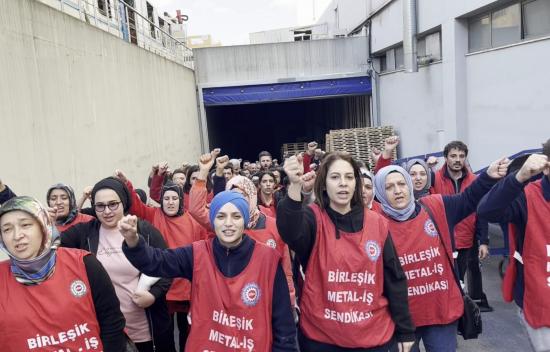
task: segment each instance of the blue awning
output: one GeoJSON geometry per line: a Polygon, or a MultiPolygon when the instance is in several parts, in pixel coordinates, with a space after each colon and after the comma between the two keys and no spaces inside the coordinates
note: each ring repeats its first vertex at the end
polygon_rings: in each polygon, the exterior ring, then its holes
{"type": "Polygon", "coordinates": [[[209,88],[203,88],[203,100],[205,106],[229,105],[259,103],[330,97],[338,96],[371,94],[372,90],[371,82],[368,76],[325,80],[268,84],[229,87],[209,88]]]}

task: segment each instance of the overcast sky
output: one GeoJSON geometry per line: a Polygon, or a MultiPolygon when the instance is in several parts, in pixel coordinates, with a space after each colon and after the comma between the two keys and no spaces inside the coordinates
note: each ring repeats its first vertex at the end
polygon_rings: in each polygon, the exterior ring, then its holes
{"type": "Polygon", "coordinates": [[[175,16],[175,10],[179,9],[189,16],[188,27],[188,35],[198,35],[211,34],[214,40],[219,40],[225,45],[249,44],[249,33],[273,29],[313,24],[332,0],[151,0],[156,6],[160,13],[166,11],[175,16]]]}

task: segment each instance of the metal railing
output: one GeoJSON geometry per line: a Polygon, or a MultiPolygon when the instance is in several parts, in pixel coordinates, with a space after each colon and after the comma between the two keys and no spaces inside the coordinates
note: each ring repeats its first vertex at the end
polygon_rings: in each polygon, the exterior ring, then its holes
{"type": "Polygon", "coordinates": [[[154,18],[149,18],[143,15],[135,8],[123,0],[37,0],[57,8],[61,11],[96,27],[106,31],[128,42],[183,65],[192,69],[194,68],[193,51],[183,42],[173,37],[170,28],[175,23],[165,21],[165,26],[161,28],[154,22],[154,18]]]}

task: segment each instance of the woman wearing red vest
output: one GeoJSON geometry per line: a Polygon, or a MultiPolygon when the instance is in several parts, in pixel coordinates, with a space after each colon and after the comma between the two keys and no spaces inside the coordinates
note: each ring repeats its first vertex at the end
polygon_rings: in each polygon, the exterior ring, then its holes
{"type": "MultiPolygon", "coordinates": [[[[295,305],[296,299],[290,255],[288,247],[282,240],[277,229],[275,219],[266,215],[260,211],[257,205],[257,189],[251,180],[243,176],[236,175],[226,183],[227,190],[233,190],[242,194],[247,201],[249,206],[249,220],[247,223],[247,233],[251,238],[272,248],[279,252],[282,258],[282,264],[288,283],[292,306],[295,305]]],[[[206,203],[207,199],[207,192],[205,179],[208,177],[209,171],[215,160],[219,168],[230,159],[226,156],[216,158],[221,150],[217,149],[210,153],[202,155],[199,161],[199,174],[196,182],[193,186],[190,192],[192,200],[192,204],[190,204],[190,213],[198,221],[209,231],[213,230],[209,217],[206,203]]]]}
{"type": "Polygon", "coordinates": [[[465,192],[455,196],[446,196],[436,195],[423,197],[419,202],[415,201],[413,182],[408,172],[399,166],[388,166],[380,169],[375,178],[375,188],[382,206],[382,210],[389,221],[389,227],[399,259],[407,278],[409,303],[412,317],[416,327],[417,340],[422,340],[427,352],[456,351],[457,320],[462,316],[464,309],[462,295],[450,264],[453,251],[451,236],[454,226],[474,211],[479,201],[498,179],[505,175],[509,161],[502,159],[492,164],[465,192]]]}
{"type": "Polygon", "coordinates": [[[511,222],[515,229],[515,252],[505,276],[503,290],[509,292],[520,309],[520,317],[527,331],[534,350],[538,352],[550,351],[550,196],[550,138],[543,146],[543,154],[532,154],[517,173],[512,173],[494,187],[481,202],[478,208],[478,215],[488,221],[511,222]],[[531,178],[542,173],[545,175],[540,180],[529,182],[531,178]]]}
{"type": "Polygon", "coordinates": [[[380,203],[374,200],[375,194],[373,185],[374,175],[369,171],[365,168],[361,168],[362,194],[363,206],[368,209],[372,210],[376,212],[381,213],[380,203]]]}
{"type": "Polygon", "coordinates": [[[405,163],[404,168],[411,177],[413,184],[414,198],[418,200],[423,197],[430,194],[432,174],[431,175],[431,170],[428,165],[424,160],[418,159],[411,159],[405,163]]]}
{"type": "Polygon", "coordinates": [[[192,282],[191,316],[192,324],[185,351],[296,351],[295,328],[290,305],[288,288],[280,262],[280,255],[268,247],[254,241],[244,234],[249,215],[248,204],[239,192],[225,191],[215,196],[210,206],[210,219],[217,237],[176,249],[160,250],[147,246],[143,238],[136,234],[135,217],[126,217],[121,225],[126,241],[124,252],[132,264],[149,275],[167,277],[184,277],[192,282]]]}
{"type": "Polygon", "coordinates": [[[258,207],[262,213],[273,218],[277,217],[276,216],[276,209],[278,198],[277,200],[275,187],[276,183],[274,174],[270,171],[267,170],[262,172],[258,175],[259,179],[259,183],[257,195],[257,201],[258,207]]]}
{"type": "Polygon", "coordinates": [[[5,203],[0,209],[0,225],[1,237],[0,246],[9,256],[10,260],[0,263],[0,341],[2,351],[11,352],[31,351],[92,350],[111,352],[126,352],[126,338],[123,331],[125,323],[114,288],[106,271],[94,256],[83,250],[59,248],[59,234],[49,218],[46,209],[37,201],[29,197],[16,197],[5,203]]]}
{"type": "Polygon", "coordinates": [[[394,334],[397,339],[400,351],[409,351],[415,341],[414,328],[408,308],[406,279],[396,254],[388,229],[387,221],[381,216],[363,207],[361,191],[361,177],[358,165],[347,153],[329,153],[324,159],[315,182],[315,204],[302,208],[302,182],[307,193],[311,188],[311,179],[303,179],[302,156],[294,156],[286,160],[284,167],[290,182],[287,195],[278,205],[277,225],[282,238],[296,254],[305,271],[305,279],[300,304],[301,311],[299,336],[301,352],[343,351],[389,351],[395,348],[394,334]]]}
{"type": "Polygon", "coordinates": [[[56,221],[56,226],[59,232],[62,232],[79,223],[87,222],[95,218],[92,216],[80,213],[77,207],[75,194],[73,190],[70,186],[60,183],[51,186],[47,193],[47,200],[50,212],[50,216],[56,221]]]}
{"type": "MultiPolygon", "coordinates": [[[[163,186],[160,200],[161,208],[152,207],[148,206],[140,201],[138,195],[135,191],[132,184],[127,178],[122,171],[118,170],[114,173],[128,187],[132,201],[129,213],[135,215],[141,219],[147,220],[161,232],[167,244],[168,248],[176,248],[191,244],[196,241],[206,238],[207,234],[206,230],[198,223],[184,207],[183,198],[183,189],[170,181],[163,186]]],[[[189,329],[187,315],[189,308],[189,303],[191,296],[191,284],[187,279],[176,278],[166,296],[167,301],[170,314],[175,314],[178,326],[179,338],[181,349],[185,348],[185,342],[187,338],[189,329]]]]}

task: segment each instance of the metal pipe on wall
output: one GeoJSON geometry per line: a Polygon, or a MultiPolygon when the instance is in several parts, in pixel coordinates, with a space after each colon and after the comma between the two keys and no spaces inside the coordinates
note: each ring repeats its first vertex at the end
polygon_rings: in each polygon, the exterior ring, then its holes
{"type": "Polygon", "coordinates": [[[417,53],[417,44],[416,40],[417,28],[417,0],[403,0],[403,44],[405,72],[418,72],[417,53]]]}

